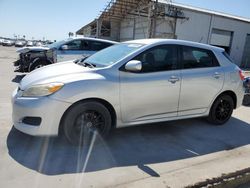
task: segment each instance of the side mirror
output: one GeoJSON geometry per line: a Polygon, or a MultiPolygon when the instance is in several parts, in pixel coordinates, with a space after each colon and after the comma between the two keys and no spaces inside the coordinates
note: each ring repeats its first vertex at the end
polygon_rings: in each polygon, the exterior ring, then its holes
{"type": "Polygon", "coordinates": [[[125,70],[132,72],[140,72],[142,69],[142,62],[137,60],[132,60],[128,62],[125,66],[125,70]]]}
{"type": "Polygon", "coordinates": [[[68,50],[68,45],[65,45],[61,46],[61,49],[64,50],[68,50]]]}

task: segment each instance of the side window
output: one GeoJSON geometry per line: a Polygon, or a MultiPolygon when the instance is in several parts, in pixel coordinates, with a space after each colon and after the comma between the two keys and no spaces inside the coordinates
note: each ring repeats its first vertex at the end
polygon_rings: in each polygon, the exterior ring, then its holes
{"type": "Polygon", "coordinates": [[[111,46],[111,44],[103,42],[93,41],[91,41],[91,51],[99,51],[109,46],[111,46]]]}
{"type": "Polygon", "coordinates": [[[81,50],[90,50],[90,42],[86,40],[82,40],[82,45],[81,50]]]}
{"type": "Polygon", "coordinates": [[[73,41],[72,41],[66,44],[68,47],[67,51],[68,50],[81,50],[82,46],[81,40],[75,40],[73,41]]]}
{"type": "Polygon", "coordinates": [[[178,68],[177,63],[178,62],[177,57],[177,48],[173,45],[163,45],[152,48],[134,58],[134,60],[140,60],[142,63],[142,72],[154,72],[161,71],[174,70],[178,68]]]}
{"type": "Polygon", "coordinates": [[[186,69],[199,68],[214,67],[219,65],[216,59],[211,51],[203,49],[191,47],[183,46],[182,49],[182,60],[183,68],[186,69]]]}

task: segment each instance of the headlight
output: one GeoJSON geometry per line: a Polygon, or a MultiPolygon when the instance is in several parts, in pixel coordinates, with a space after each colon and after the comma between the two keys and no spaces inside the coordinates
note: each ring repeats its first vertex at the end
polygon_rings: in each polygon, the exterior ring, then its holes
{"type": "Polygon", "coordinates": [[[31,86],[31,87],[23,91],[22,96],[25,97],[32,97],[45,96],[50,95],[56,92],[62,88],[64,84],[62,83],[47,83],[49,84],[44,84],[31,86]]]}

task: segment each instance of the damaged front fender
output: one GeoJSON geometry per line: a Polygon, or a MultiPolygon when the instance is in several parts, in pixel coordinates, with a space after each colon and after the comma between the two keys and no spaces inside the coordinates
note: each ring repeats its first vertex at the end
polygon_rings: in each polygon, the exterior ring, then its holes
{"type": "Polygon", "coordinates": [[[38,52],[49,50],[49,48],[47,47],[23,47],[25,48],[21,48],[17,50],[16,51],[16,52],[21,53],[26,53],[31,51],[38,52]]]}

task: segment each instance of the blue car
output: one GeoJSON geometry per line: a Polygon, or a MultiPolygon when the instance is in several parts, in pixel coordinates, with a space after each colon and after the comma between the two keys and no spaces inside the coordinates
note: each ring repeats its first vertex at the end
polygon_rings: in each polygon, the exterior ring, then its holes
{"type": "Polygon", "coordinates": [[[87,57],[103,49],[112,45],[116,44],[117,42],[112,41],[93,38],[88,38],[84,37],[82,38],[72,38],[53,43],[47,46],[31,47],[26,47],[16,50],[19,54],[19,60],[15,61],[13,65],[17,67],[15,71],[18,72],[30,72],[41,67],[51,64],[59,62],[67,61],[87,57]]]}

